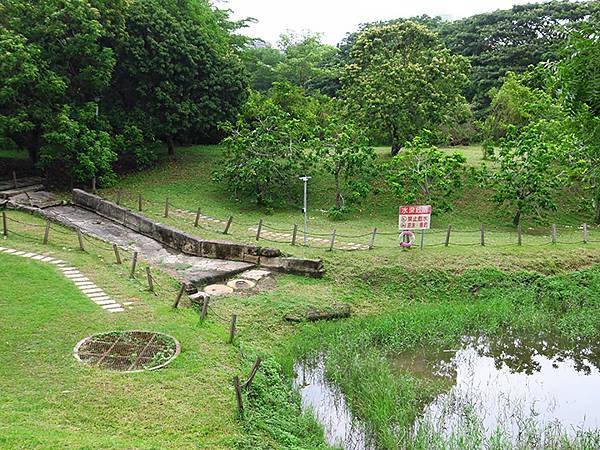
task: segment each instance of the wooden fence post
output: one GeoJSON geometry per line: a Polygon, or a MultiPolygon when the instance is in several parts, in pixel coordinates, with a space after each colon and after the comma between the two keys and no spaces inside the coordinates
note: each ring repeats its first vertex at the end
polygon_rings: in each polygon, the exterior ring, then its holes
{"type": "Polygon", "coordinates": [[[165,202],[164,217],[167,218],[168,218],[169,212],[169,198],[167,197],[165,202]]]}
{"type": "Polygon", "coordinates": [[[203,304],[202,304],[200,320],[203,321],[205,320],[207,314],[207,310],[209,303],[209,298],[208,296],[204,296],[203,300],[203,304]]]}
{"type": "Polygon", "coordinates": [[[252,367],[247,380],[244,387],[248,390],[250,389],[253,379],[255,376],[258,370],[261,363],[261,358],[257,357],[252,367]]]}
{"type": "Polygon", "coordinates": [[[3,232],[3,236],[6,237],[8,236],[7,217],[5,211],[2,211],[3,232]]]}
{"type": "Polygon", "coordinates": [[[140,194],[138,194],[138,211],[141,212],[142,212],[142,195],[140,194]]]}
{"type": "Polygon", "coordinates": [[[522,226],[520,223],[518,226],[518,245],[521,246],[522,244],[522,226]]]}
{"type": "Polygon", "coordinates": [[[147,279],[150,292],[153,292],[154,294],[154,288],[153,279],[151,274],[151,270],[149,266],[147,266],[146,269],[147,279]]]}
{"type": "Polygon", "coordinates": [[[243,400],[242,395],[239,378],[240,377],[236,376],[233,378],[233,382],[236,393],[236,398],[238,407],[238,411],[241,417],[242,416],[243,416],[244,409],[243,404],[243,400]]]}
{"type": "Polygon", "coordinates": [[[15,189],[17,189],[18,186],[17,181],[16,173],[13,169],[12,173],[13,183],[15,189]]]}
{"type": "Polygon", "coordinates": [[[370,250],[374,248],[374,244],[377,233],[377,228],[374,228],[371,235],[368,247],[369,249],[370,250]]]}
{"type": "Polygon", "coordinates": [[[556,244],[557,240],[557,233],[556,224],[552,224],[552,244],[556,244]]]}
{"type": "Polygon", "coordinates": [[[298,228],[297,224],[294,224],[294,226],[292,236],[292,240],[291,245],[294,246],[296,245],[297,233],[298,228]]]}
{"type": "Polygon", "coordinates": [[[236,324],[237,316],[236,314],[232,314],[231,319],[231,321],[229,333],[229,338],[228,343],[232,344],[234,340],[236,331],[236,324]]]}
{"type": "Polygon", "coordinates": [[[118,247],[116,244],[113,244],[113,250],[115,255],[116,263],[117,264],[122,264],[118,247]]]}
{"type": "Polygon", "coordinates": [[[177,309],[184,292],[185,288],[185,286],[186,285],[182,284],[178,293],[175,301],[172,306],[175,309],[177,309]]]}
{"type": "Polygon", "coordinates": [[[229,216],[229,218],[228,220],[224,231],[223,234],[227,235],[231,226],[233,220],[233,216],[229,216]]]}
{"type": "Polygon", "coordinates": [[[583,243],[586,244],[588,243],[588,227],[586,223],[584,223],[583,226],[583,243]]]}
{"type": "Polygon", "coordinates": [[[332,232],[332,234],[330,244],[329,251],[333,251],[335,243],[336,237],[336,230],[335,228],[332,232]]]}
{"type": "Polygon", "coordinates": [[[451,231],[451,229],[452,227],[450,223],[448,226],[445,242],[445,246],[447,247],[449,246],[451,231]]]}
{"type": "Polygon", "coordinates": [[[420,250],[423,250],[424,248],[424,243],[425,229],[421,229],[420,238],[420,250]]]}
{"type": "Polygon", "coordinates": [[[138,253],[137,251],[134,251],[132,261],[130,276],[133,277],[131,278],[135,277],[135,272],[137,263],[138,253]]]}
{"type": "Polygon", "coordinates": [[[48,244],[50,228],[50,221],[48,220],[46,224],[46,226],[44,232],[43,244],[46,245],[48,244]]]}
{"type": "Polygon", "coordinates": [[[259,241],[262,228],[263,220],[261,219],[260,218],[257,230],[256,239],[256,241],[259,241]]]}
{"type": "Polygon", "coordinates": [[[79,246],[81,251],[85,251],[85,248],[83,242],[83,237],[80,229],[77,229],[77,235],[79,243],[79,246]]]}
{"type": "Polygon", "coordinates": [[[480,228],[481,236],[481,246],[485,246],[485,231],[484,224],[481,224],[480,228]]]}
{"type": "Polygon", "coordinates": [[[200,206],[197,210],[196,216],[195,218],[194,227],[198,227],[199,223],[199,221],[201,213],[201,209],[200,206]]]}

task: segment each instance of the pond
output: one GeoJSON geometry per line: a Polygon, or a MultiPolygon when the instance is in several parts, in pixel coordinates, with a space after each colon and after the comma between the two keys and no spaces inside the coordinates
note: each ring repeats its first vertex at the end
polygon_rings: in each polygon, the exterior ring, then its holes
{"type": "MultiPolygon", "coordinates": [[[[600,429],[600,347],[584,342],[566,342],[551,335],[517,336],[509,331],[501,338],[490,339],[484,336],[464,336],[455,348],[424,348],[389,357],[393,373],[408,373],[447,386],[444,391],[423,407],[422,415],[414,423],[413,438],[420,442],[456,442],[466,435],[485,446],[493,442],[509,446],[540,447],[556,445],[565,437],[580,438],[587,432],[597,433],[600,429]]],[[[325,380],[324,357],[320,356],[315,360],[298,362],[295,367],[296,375],[295,384],[301,394],[303,410],[310,409],[324,428],[326,440],[331,445],[352,450],[376,448],[367,426],[353,417],[343,396],[337,387],[325,380]]],[[[595,433],[593,443],[600,439],[595,433]]]]}
{"type": "Polygon", "coordinates": [[[298,361],[294,367],[296,375],[294,384],[300,393],[303,410],[311,410],[318,422],[323,426],[325,438],[329,445],[343,448],[347,450],[359,450],[375,448],[370,440],[363,423],[353,417],[343,395],[337,387],[325,379],[324,358],[322,354],[318,357],[309,361],[298,361]]]}
{"type": "Polygon", "coordinates": [[[484,336],[465,336],[455,349],[425,349],[397,356],[392,359],[392,366],[395,370],[408,371],[422,377],[447,379],[450,388],[428,404],[415,425],[415,434],[422,433],[451,439],[466,434],[479,434],[483,442],[494,440],[515,445],[530,443],[529,439],[536,439],[542,446],[557,442],[564,436],[574,438],[586,432],[600,430],[600,353],[598,348],[583,342],[568,343],[548,335],[517,337],[509,332],[501,339],[489,339],[484,336]]]}

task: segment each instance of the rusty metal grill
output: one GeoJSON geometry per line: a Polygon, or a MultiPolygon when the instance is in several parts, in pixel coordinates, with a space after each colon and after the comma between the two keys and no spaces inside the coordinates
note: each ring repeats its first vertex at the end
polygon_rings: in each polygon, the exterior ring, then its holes
{"type": "Polygon", "coordinates": [[[129,372],[159,369],[170,363],[180,352],[180,344],[176,339],[166,334],[146,331],[132,330],[134,331],[117,331],[98,334],[90,336],[82,340],[75,346],[74,353],[76,359],[88,365],[106,369],[129,372]]]}

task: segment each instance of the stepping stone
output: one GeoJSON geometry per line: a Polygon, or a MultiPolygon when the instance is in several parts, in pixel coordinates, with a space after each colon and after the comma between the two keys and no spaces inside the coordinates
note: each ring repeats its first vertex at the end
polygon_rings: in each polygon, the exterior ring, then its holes
{"type": "Polygon", "coordinates": [[[135,305],[135,302],[123,302],[122,304],[126,306],[135,305]]]}
{"type": "Polygon", "coordinates": [[[0,251],[5,251],[6,249],[7,248],[1,247],[0,246],[0,251]]]}
{"type": "Polygon", "coordinates": [[[233,293],[234,289],[226,285],[220,284],[214,284],[208,286],[204,288],[204,291],[208,294],[215,297],[228,295],[233,293]]]}
{"type": "Polygon", "coordinates": [[[122,308],[122,306],[120,304],[116,303],[113,302],[113,303],[103,305],[99,305],[104,309],[109,309],[118,308],[122,308]]]}
{"type": "Polygon", "coordinates": [[[81,276],[83,277],[74,278],[70,278],[72,282],[81,281],[90,281],[89,278],[85,277],[81,276]]]}
{"type": "Polygon", "coordinates": [[[66,272],[68,273],[64,273],[64,276],[70,279],[74,279],[83,277],[84,275],[80,272],[66,272]]]}
{"type": "Polygon", "coordinates": [[[84,288],[89,288],[97,286],[92,282],[75,282],[74,284],[78,287],[83,289],[84,288]]]}
{"type": "Polygon", "coordinates": [[[74,267],[60,267],[59,270],[64,271],[73,271],[78,270],[74,267]]]}
{"type": "Polygon", "coordinates": [[[235,290],[244,290],[254,288],[256,285],[256,283],[252,281],[248,280],[240,279],[235,279],[228,282],[227,281],[227,286],[235,290]]]}
{"type": "Polygon", "coordinates": [[[32,257],[32,259],[37,260],[41,260],[45,257],[42,255],[36,255],[32,257]]]}
{"type": "Polygon", "coordinates": [[[91,298],[91,300],[95,302],[108,300],[112,301],[112,299],[107,295],[102,295],[104,296],[99,296],[91,298]]]}
{"type": "Polygon", "coordinates": [[[108,311],[112,313],[120,312],[124,312],[126,310],[123,308],[117,308],[113,309],[109,309],[108,311]]]}
{"type": "Polygon", "coordinates": [[[258,281],[270,275],[271,274],[269,271],[257,269],[252,269],[254,270],[249,270],[240,274],[241,278],[247,279],[255,281],[258,281]]]}
{"type": "Polygon", "coordinates": [[[44,258],[40,260],[43,262],[50,262],[54,261],[54,258],[50,257],[44,257],[44,258]]]}
{"type": "Polygon", "coordinates": [[[30,258],[34,256],[36,256],[36,254],[34,253],[25,253],[27,254],[23,255],[23,257],[27,257],[30,258]]]}
{"type": "Polygon", "coordinates": [[[52,264],[57,265],[64,264],[64,262],[65,261],[61,260],[56,259],[56,260],[49,262],[52,264]]]}
{"type": "Polygon", "coordinates": [[[81,287],[80,289],[83,293],[88,294],[100,293],[104,291],[100,288],[94,287],[96,288],[88,287],[81,287]]]}
{"type": "Polygon", "coordinates": [[[16,256],[22,256],[26,253],[22,251],[18,251],[14,253],[12,253],[16,256]]]}
{"type": "Polygon", "coordinates": [[[85,295],[92,299],[93,299],[106,296],[108,295],[103,291],[101,290],[97,291],[99,292],[85,293],[85,295]]]}
{"type": "Polygon", "coordinates": [[[103,306],[111,304],[116,305],[116,301],[115,303],[114,300],[107,299],[109,300],[94,300],[94,303],[99,304],[97,305],[103,306]]]}

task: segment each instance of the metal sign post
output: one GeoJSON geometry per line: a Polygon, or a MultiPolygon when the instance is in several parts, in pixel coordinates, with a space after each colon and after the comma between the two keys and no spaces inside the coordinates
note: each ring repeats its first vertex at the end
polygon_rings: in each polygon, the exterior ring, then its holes
{"type": "Polygon", "coordinates": [[[303,176],[304,177],[299,177],[300,180],[304,182],[304,201],[303,205],[304,223],[304,234],[303,238],[305,246],[307,243],[307,183],[310,178],[311,180],[311,177],[303,176]]]}

